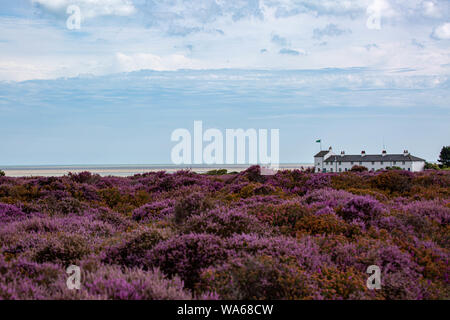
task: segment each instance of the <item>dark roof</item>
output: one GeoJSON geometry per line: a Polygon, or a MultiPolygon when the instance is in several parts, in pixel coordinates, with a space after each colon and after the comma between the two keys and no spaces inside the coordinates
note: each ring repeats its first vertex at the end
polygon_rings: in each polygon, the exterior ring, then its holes
{"type": "Polygon", "coordinates": [[[315,157],[322,157],[329,153],[331,151],[327,150],[322,150],[324,151],[321,151],[314,156],[315,157]]]}
{"type": "Polygon", "coordinates": [[[395,154],[388,154],[384,156],[379,154],[375,155],[367,155],[363,156],[359,155],[343,155],[345,156],[335,155],[331,156],[324,160],[326,163],[327,161],[332,162],[338,161],[345,162],[367,162],[378,161],[376,162],[383,161],[424,161],[426,160],[411,155],[395,154]]]}

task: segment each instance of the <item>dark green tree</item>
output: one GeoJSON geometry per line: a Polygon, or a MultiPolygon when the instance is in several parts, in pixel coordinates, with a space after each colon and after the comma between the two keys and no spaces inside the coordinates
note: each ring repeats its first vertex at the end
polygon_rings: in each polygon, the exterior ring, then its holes
{"type": "Polygon", "coordinates": [[[438,161],[445,167],[449,167],[450,165],[450,146],[444,146],[441,150],[440,154],[439,159],[438,161]]]}
{"type": "Polygon", "coordinates": [[[3,176],[5,176],[5,172],[1,170],[0,171],[0,177],[3,176]]]}

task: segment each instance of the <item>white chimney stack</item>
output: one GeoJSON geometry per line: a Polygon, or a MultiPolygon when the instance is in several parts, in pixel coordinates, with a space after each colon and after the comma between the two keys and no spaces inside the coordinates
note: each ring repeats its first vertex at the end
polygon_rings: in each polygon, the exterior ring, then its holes
{"type": "Polygon", "coordinates": [[[361,151],[361,155],[363,158],[366,154],[366,153],[363,149],[363,151],[361,151]]]}
{"type": "Polygon", "coordinates": [[[345,155],[345,151],[341,151],[341,157],[344,157],[345,155]]]}
{"type": "Polygon", "coordinates": [[[387,154],[386,150],[382,150],[382,155],[383,157],[387,155],[387,154]]]}
{"type": "Polygon", "coordinates": [[[408,150],[404,150],[403,154],[404,156],[408,156],[409,154],[408,150]]]}

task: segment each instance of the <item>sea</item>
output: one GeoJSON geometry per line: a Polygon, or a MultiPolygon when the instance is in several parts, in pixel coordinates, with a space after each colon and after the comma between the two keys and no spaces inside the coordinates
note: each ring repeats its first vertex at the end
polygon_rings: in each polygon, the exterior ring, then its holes
{"type": "MultiPolygon", "coordinates": [[[[205,173],[210,170],[225,169],[229,172],[240,172],[245,170],[250,166],[249,164],[243,165],[186,165],[160,164],[125,165],[40,165],[30,166],[26,165],[10,166],[0,166],[0,170],[3,170],[7,176],[14,177],[51,176],[63,176],[72,173],[78,173],[86,171],[103,176],[121,176],[123,177],[152,172],[164,171],[168,173],[173,173],[180,170],[189,170],[198,173],[205,173]]],[[[301,170],[315,166],[309,163],[297,164],[279,164],[279,170],[292,170],[297,169],[301,170]]]]}

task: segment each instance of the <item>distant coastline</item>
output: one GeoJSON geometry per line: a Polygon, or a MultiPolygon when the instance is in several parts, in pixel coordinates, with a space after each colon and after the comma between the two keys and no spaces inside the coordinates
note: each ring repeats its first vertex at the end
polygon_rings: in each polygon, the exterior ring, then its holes
{"type": "MultiPolygon", "coordinates": [[[[38,165],[34,166],[30,165],[4,166],[0,166],[0,169],[4,171],[7,176],[14,177],[47,176],[61,176],[66,175],[70,172],[75,173],[86,171],[103,176],[122,176],[122,177],[149,172],[165,171],[171,173],[181,170],[191,170],[197,173],[205,173],[210,170],[219,169],[226,169],[230,172],[239,172],[247,169],[250,165],[246,164],[238,165],[193,165],[185,166],[166,164],[157,164],[153,165],[38,165]]],[[[301,163],[299,164],[280,164],[279,167],[282,170],[290,170],[314,167],[313,163],[301,163]]]]}

